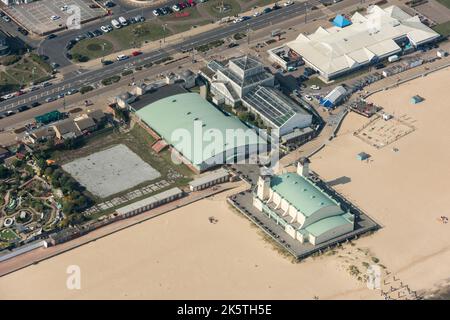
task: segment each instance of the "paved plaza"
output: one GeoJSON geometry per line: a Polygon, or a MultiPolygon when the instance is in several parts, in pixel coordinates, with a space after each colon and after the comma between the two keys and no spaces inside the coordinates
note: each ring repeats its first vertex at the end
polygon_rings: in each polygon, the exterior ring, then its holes
{"type": "Polygon", "coordinates": [[[101,198],[105,198],[136,186],[144,182],[154,180],[160,177],[160,173],[134,153],[125,145],[120,144],[106,150],[95,153],[83,158],[75,160],[62,166],[64,170],[70,174],[91,193],[101,198]]]}

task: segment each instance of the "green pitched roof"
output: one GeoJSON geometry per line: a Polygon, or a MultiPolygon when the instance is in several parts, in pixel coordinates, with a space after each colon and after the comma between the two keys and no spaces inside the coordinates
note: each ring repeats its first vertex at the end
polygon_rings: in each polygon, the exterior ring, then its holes
{"type": "Polygon", "coordinates": [[[197,166],[201,164],[206,160],[229,149],[243,147],[247,145],[256,143],[265,144],[265,142],[253,131],[246,126],[235,117],[225,115],[206,100],[196,93],[182,93],[158,100],[139,110],[136,114],[148,125],[170,144],[182,152],[184,156],[193,164],[197,166]],[[199,138],[196,130],[201,129],[204,136],[208,136],[213,142],[221,141],[215,137],[219,134],[223,138],[223,142],[219,144],[215,143],[214,148],[211,152],[205,153],[205,146],[211,142],[205,141],[203,143],[202,154],[193,151],[198,145],[199,138]],[[226,140],[228,129],[228,133],[241,132],[233,141],[226,140]],[[191,138],[189,142],[182,139],[187,136],[188,132],[191,138]],[[239,129],[245,131],[248,135],[243,134],[243,131],[235,131],[239,129]],[[189,149],[192,152],[185,152],[189,149]]]}
{"type": "Polygon", "coordinates": [[[339,227],[346,224],[352,224],[354,223],[345,218],[346,213],[342,215],[334,216],[322,219],[306,227],[305,230],[315,236],[318,236],[328,231],[337,227],[339,227]]]}
{"type": "Polygon", "coordinates": [[[318,188],[311,182],[303,177],[295,173],[287,173],[281,175],[272,177],[271,182],[271,188],[289,202],[293,206],[307,217],[310,216],[323,207],[333,206],[337,207],[336,214],[343,213],[336,201],[332,199],[324,192],[318,188]]]}

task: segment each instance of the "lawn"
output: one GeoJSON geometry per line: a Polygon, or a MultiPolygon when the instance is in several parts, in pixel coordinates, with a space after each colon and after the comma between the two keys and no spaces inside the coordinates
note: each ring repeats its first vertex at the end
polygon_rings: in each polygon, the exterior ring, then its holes
{"type": "Polygon", "coordinates": [[[89,59],[93,59],[108,55],[112,53],[114,49],[113,44],[109,41],[105,39],[97,38],[91,38],[93,39],[88,39],[81,41],[75,45],[71,52],[73,54],[77,54],[85,56],[89,58],[89,59]]]}
{"type": "Polygon", "coordinates": [[[434,26],[433,29],[433,30],[444,36],[450,36],[450,21],[434,26]]]}
{"type": "Polygon", "coordinates": [[[31,54],[23,57],[20,60],[13,64],[5,67],[4,71],[0,72],[0,93],[10,92],[18,89],[22,85],[29,85],[33,83],[42,82],[50,77],[51,67],[44,61],[36,55],[31,54]]]}
{"type": "Polygon", "coordinates": [[[120,47],[115,49],[115,51],[120,51],[126,49],[133,48],[137,48],[141,46],[144,42],[149,41],[153,41],[158,40],[164,37],[164,35],[167,36],[171,35],[171,31],[166,28],[166,31],[161,25],[151,22],[143,22],[113,31],[103,36],[99,37],[99,39],[106,39],[110,41],[115,44],[117,43],[120,47]]]}
{"type": "Polygon", "coordinates": [[[18,238],[17,234],[13,231],[10,229],[2,229],[4,230],[0,231],[0,240],[8,242],[10,242],[18,238]]]}
{"type": "Polygon", "coordinates": [[[437,1],[448,8],[450,8],[450,0],[437,0],[437,1]]]}
{"type": "Polygon", "coordinates": [[[170,24],[169,26],[171,30],[175,33],[179,33],[190,30],[194,28],[208,24],[211,21],[207,20],[200,20],[202,21],[197,21],[192,23],[186,22],[187,23],[182,23],[170,24]]]}
{"type": "Polygon", "coordinates": [[[206,10],[210,15],[215,17],[217,18],[221,18],[229,16],[234,16],[240,13],[241,9],[240,5],[237,1],[233,0],[212,0],[202,4],[204,7],[205,5],[206,10]],[[221,10],[221,4],[223,3],[225,10],[221,10]]]}

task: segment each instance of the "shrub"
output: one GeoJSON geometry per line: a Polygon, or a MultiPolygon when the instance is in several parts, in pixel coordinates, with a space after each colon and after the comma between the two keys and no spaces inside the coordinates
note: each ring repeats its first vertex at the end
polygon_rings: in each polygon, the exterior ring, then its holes
{"type": "Polygon", "coordinates": [[[126,70],[122,72],[122,76],[127,76],[133,74],[133,70],[126,70]]]}
{"type": "Polygon", "coordinates": [[[84,94],[93,90],[94,88],[91,86],[84,86],[80,88],[80,93],[83,94],[84,94]]]}
{"type": "Polygon", "coordinates": [[[106,86],[109,85],[110,85],[119,81],[120,81],[121,77],[116,75],[117,76],[111,76],[113,77],[106,78],[101,81],[102,85],[106,86]]]}

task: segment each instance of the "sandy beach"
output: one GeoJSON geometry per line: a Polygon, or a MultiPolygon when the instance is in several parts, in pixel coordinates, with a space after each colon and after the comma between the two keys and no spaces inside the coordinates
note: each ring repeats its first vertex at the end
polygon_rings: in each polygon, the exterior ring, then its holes
{"type": "Polygon", "coordinates": [[[450,216],[450,129],[448,122],[450,115],[450,104],[444,95],[448,90],[448,81],[450,77],[450,69],[446,69],[402,85],[396,88],[373,95],[369,100],[384,108],[386,112],[406,120],[416,128],[414,132],[383,148],[377,149],[353,136],[353,132],[368,120],[352,113],[345,121],[338,137],[312,160],[312,168],[328,181],[344,176],[350,178],[351,182],[334,187],[347,196],[384,227],[372,236],[357,241],[357,246],[369,248],[391,272],[396,274],[416,290],[427,290],[450,278],[450,225],[437,221],[440,216],[450,216]],[[363,151],[373,156],[368,163],[356,160],[356,155],[363,151]],[[410,103],[411,97],[417,94],[424,98],[424,102],[414,105],[410,103]],[[397,148],[399,152],[394,152],[392,148],[397,148]]]}
{"type": "Polygon", "coordinates": [[[450,171],[448,167],[450,160],[450,104],[442,95],[448,90],[449,68],[408,83],[397,88],[373,95],[370,99],[398,118],[404,119],[416,130],[392,144],[380,149],[374,148],[352,134],[369,120],[352,112],[346,119],[337,137],[311,160],[311,168],[328,181],[339,179],[345,182],[334,186],[382,225],[382,229],[322,256],[308,259],[296,264],[278,253],[245,218],[230,209],[225,201],[229,191],[176,210],[37,264],[0,278],[0,298],[75,299],[91,298],[110,299],[347,299],[382,299],[378,291],[369,289],[348,272],[349,264],[360,266],[362,261],[356,256],[367,250],[390,272],[414,290],[421,291],[431,290],[449,278],[450,250],[450,225],[437,221],[441,215],[450,216],[450,171]],[[77,264],[81,269],[81,290],[67,290],[66,285],[66,267],[77,264]],[[412,105],[409,100],[416,93],[426,99],[420,104],[412,105]],[[369,162],[357,160],[356,155],[363,151],[371,155],[369,162]],[[219,220],[215,225],[209,222],[211,215],[219,220]]]}

